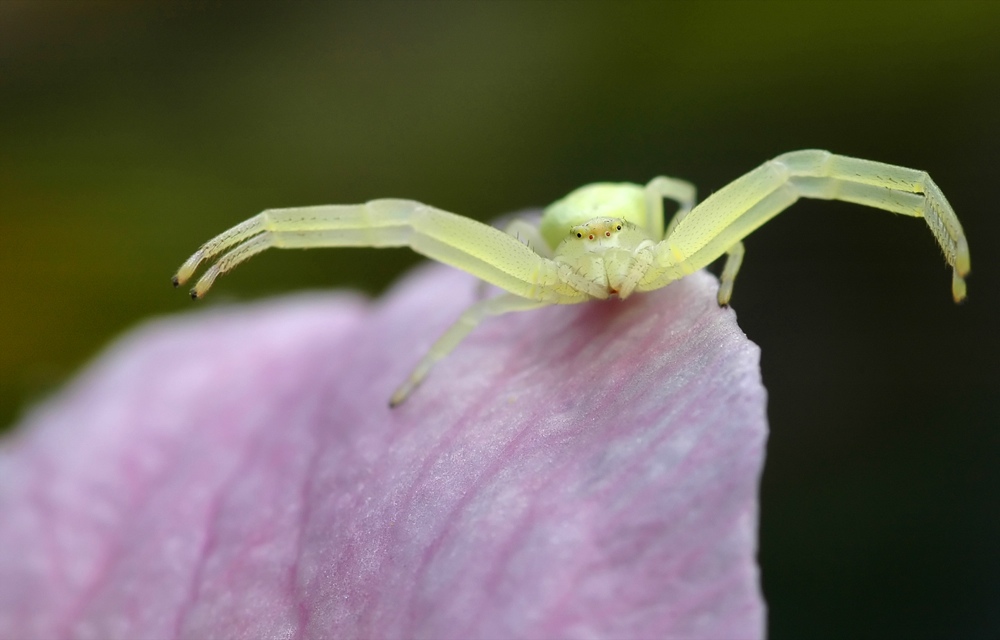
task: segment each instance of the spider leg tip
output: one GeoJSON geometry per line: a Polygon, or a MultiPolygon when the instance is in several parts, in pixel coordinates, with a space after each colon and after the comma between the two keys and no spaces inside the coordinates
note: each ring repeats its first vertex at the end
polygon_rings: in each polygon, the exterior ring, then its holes
{"type": "Polygon", "coordinates": [[[394,409],[403,403],[407,398],[409,394],[408,390],[405,394],[402,390],[397,390],[392,396],[389,400],[388,405],[390,409],[394,409]]]}
{"type": "Polygon", "coordinates": [[[956,304],[961,303],[964,301],[967,295],[967,289],[965,281],[957,271],[953,273],[952,282],[952,292],[954,301],[956,304]]]}

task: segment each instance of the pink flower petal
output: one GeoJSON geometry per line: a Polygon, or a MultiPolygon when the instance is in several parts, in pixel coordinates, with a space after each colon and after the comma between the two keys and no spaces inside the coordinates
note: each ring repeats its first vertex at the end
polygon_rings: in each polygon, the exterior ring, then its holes
{"type": "Polygon", "coordinates": [[[620,301],[543,309],[488,320],[439,366],[405,404],[390,411],[386,399],[429,345],[476,295],[472,278],[441,267],[423,269],[375,304],[343,294],[304,295],[255,304],[216,308],[151,324],[124,339],[66,390],[33,413],[0,452],[0,638],[250,638],[763,637],[764,611],[756,565],[757,493],[766,436],[765,397],[758,371],[758,349],[738,330],[733,313],[714,304],[716,281],[702,272],[655,293],[620,301]]]}

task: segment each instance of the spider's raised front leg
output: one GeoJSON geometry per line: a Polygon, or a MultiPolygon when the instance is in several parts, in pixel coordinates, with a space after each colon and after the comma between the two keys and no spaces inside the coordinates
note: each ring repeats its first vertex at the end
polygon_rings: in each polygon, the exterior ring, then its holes
{"type": "MultiPolygon", "coordinates": [[[[953,269],[952,289],[955,302],[961,301],[967,295],[964,279],[970,268],[968,245],[957,217],[938,187],[925,172],[882,163],[836,155],[823,150],[804,150],[784,154],[764,164],[718,191],[697,206],[677,224],[673,231],[657,248],[657,260],[639,286],[640,290],[654,289],[705,266],[727,251],[733,256],[743,254],[736,246],[743,238],[801,197],[843,200],[925,219],[953,269]]],[[[731,282],[738,269],[738,261],[733,269],[728,262],[723,275],[731,282]]],[[[720,303],[724,293],[720,288],[720,303]]]]}
{"type": "MultiPolygon", "coordinates": [[[[530,221],[520,217],[515,217],[503,226],[504,233],[515,238],[520,242],[540,255],[544,258],[552,258],[554,252],[542,235],[536,219],[534,224],[530,221]]],[[[481,279],[477,286],[476,297],[483,300],[489,292],[489,283],[481,279]]]]}
{"type": "Polygon", "coordinates": [[[174,285],[182,284],[191,277],[202,261],[226,251],[198,281],[192,291],[194,298],[203,296],[217,277],[253,256],[271,247],[289,248],[344,247],[410,247],[419,253],[463,270],[521,297],[553,303],[576,303],[587,298],[559,276],[559,266],[527,247],[515,238],[485,224],[410,200],[383,199],[357,205],[331,205],[267,210],[208,241],[182,265],[174,278],[174,285]]]}
{"type": "MultiPolygon", "coordinates": [[[[647,206],[651,212],[650,221],[658,221],[662,225],[664,219],[662,202],[663,198],[669,198],[676,201],[680,206],[661,235],[655,227],[651,234],[655,238],[664,238],[670,235],[674,229],[692,210],[696,201],[696,189],[694,185],[686,181],[661,176],[654,179],[646,185],[647,206]]],[[[742,263],[745,250],[742,242],[738,242],[727,250],[727,259],[720,280],[720,286],[717,298],[719,305],[727,306],[731,296],[735,277],[742,263]]]]}
{"type": "MultiPolygon", "coordinates": [[[[689,182],[666,177],[659,177],[646,184],[647,206],[657,207],[650,219],[663,221],[662,198],[669,198],[674,200],[680,205],[662,234],[654,234],[653,237],[664,238],[670,235],[674,229],[692,210],[696,202],[696,188],[689,182]]],[[[745,250],[742,242],[738,242],[727,251],[727,259],[720,278],[720,286],[717,298],[720,305],[727,306],[730,299],[736,274],[741,266],[745,250]]]]}
{"type": "Polygon", "coordinates": [[[192,276],[201,262],[223,253],[194,286],[192,297],[202,297],[217,277],[267,248],[360,247],[409,247],[422,254],[465,271],[506,290],[510,293],[472,305],[433,346],[404,384],[393,394],[390,404],[396,406],[424,379],[433,364],[448,354],[484,318],[510,312],[531,309],[550,304],[574,304],[589,298],[581,287],[586,283],[577,281],[563,273],[564,266],[540,255],[515,238],[487,225],[413,201],[403,200],[377,200],[362,205],[335,205],[267,210],[208,241],[184,263],[174,278],[174,285],[182,284],[192,276]]]}

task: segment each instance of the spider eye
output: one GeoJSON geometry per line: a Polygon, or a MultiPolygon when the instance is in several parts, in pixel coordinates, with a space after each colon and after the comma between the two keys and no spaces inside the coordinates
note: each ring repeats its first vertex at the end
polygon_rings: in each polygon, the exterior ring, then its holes
{"type": "Polygon", "coordinates": [[[594,239],[594,235],[592,234],[590,234],[589,237],[590,240],[593,240],[594,239]]]}
{"type": "Polygon", "coordinates": [[[578,238],[582,238],[582,233],[577,232],[579,233],[576,234],[578,238]]]}
{"type": "Polygon", "coordinates": [[[606,234],[605,232],[606,237],[610,237],[611,236],[611,232],[610,231],[606,231],[606,234]]]}
{"type": "Polygon", "coordinates": [[[621,225],[617,225],[617,230],[621,231],[622,227],[621,225]]]}

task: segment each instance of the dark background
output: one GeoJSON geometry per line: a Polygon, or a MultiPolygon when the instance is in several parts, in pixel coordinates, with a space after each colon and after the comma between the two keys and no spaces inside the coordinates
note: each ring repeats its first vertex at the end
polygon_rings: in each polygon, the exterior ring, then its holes
{"type": "MultiPolygon", "coordinates": [[[[1000,392],[998,171],[1000,167],[1000,3],[447,3],[295,5],[26,2],[0,5],[0,327],[0,424],[9,425],[119,334],[146,317],[191,310],[189,299],[169,287],[169,275],[203,240],[266,207],[353,202],[388,196],[413,198],[479,219],[555,200],[579,185],[600,180],[646,181],[659,173],[691,179],[705,196],[770,157],[792,149],[815,147],[930,170],[965,224],[974,258],[967,304],[950,302],[950,276],[923,222],[842,203],[803,201],[750,237],[733,301],[742,328],[761,348],[772,430],[763,484],[760,556],[772,637],[1000,637],[1000,392]]],[[[418,258],[406,251],[269,252],[220,282],[205,305],[308,288],[353,287],[377,293],[418,258]]]]}

